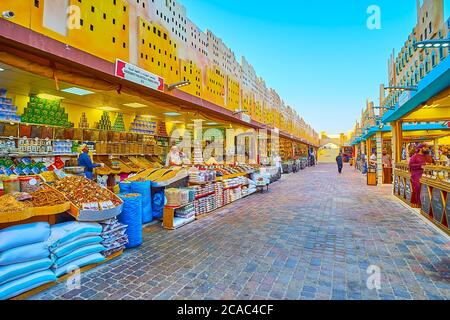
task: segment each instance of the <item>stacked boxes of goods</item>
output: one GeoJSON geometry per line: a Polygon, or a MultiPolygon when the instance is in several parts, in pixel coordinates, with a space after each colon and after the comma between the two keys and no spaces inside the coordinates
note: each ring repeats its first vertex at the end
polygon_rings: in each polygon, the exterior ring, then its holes
{"type": "Polygon", "coordinates": [[[59,100],[49,100],[40,98],[36,96],[30,96],[30,101],[25,109],[23,114],[21,117],[22,122],[38,124],[61,126],[62,127],[71,127],[74,125],[68,121],[68,115],[65,111],[65,108],[61,107],[59,100]]]}
{"type": "Polygon", "coordinates": [[[242,185],[245,185],[247,179],[243,177],[237,177],[239,178],[228,179],[223,181],[224,193],[224,203],[227,204],[231,202],[233,202],[241,198],[242,198],[242,185]]]}
{"type": "Polygon", "coordinates": [[[6,98],[6,90],[4,89],[0,89],[0,121],[9,121],[18,122],[20,121],[20,117],[17,113],[17,106],[12,105],[12,99],[6,98]]]}
{"type": "Polygon", "coordinates": [[[102,253],[104,257],[108,257],[118,252],[123,251],[128,243],[127,228],[128,226],[119,222],[116,217],[108,220],[100,222],[102,229],[101,237],[103,238],[102,245],[106,248],[102,253]]]}
{"type": "Polygon", "coordinates": [[[191,203],[181,208],[176,209],[175,212],[175,216],[180,218],[189,219],[195,216],[196,212],[194,203],[191,203]]]}
{"type": "Polygon", "coordinates": [[[42,222],[22,225],[6,228],[0,232],[0,300],[8,299],[16,296],[45,284],[56,281],[56,276],[51,270],[52,263],[48,246],[48,241],[50,234],[50,227],[48,223],[42,222]]]}
{"type": "Polygon", "coordinates": [[[36,139],[20,138],[18,141],[18,149],[19,153],[50,153],[53,151],[52,140],[36,139]]]}
{"type": "Polygon", "coordinates": [[[166,137],[168,136],[166,127],[166,123],[163,121],[158,121],[157,125],[156,130],[158,136],[166,137]]]}
{"type": "Polygon", "coordinates": [[[14,162],[13,160],[8,159],[4,159],[0,160],[0,175],[12,176],[13,175],[26,175],[39,174],[48,171],[46,164],[42,162],[36,162],[27,157],[23,157],[25,158],[18,159],[14,162]]]}
{"type": "Polygon", "coordinates": [[[194,141],[194,145],[193,160],[194,164],[203,164],[204,162],[202,150],[201,141],[194,141]]]}
{"type": "Polygon", "coordinates": [[[66,154],[73,153],[74,151],[74,146],[72,141],[61,140],[59,141],[54,141],[53,146],[53,152],[57,154],[66,154]]]}
{"type": "Polygon", "coordinates": [[[113,128],[113,130],[119,132],[123,132],[125,131],[125,127],[123,115],[122,113],[118,113],[115,120],[113,128]]]}
{"type": "Polygon", "coordinates": [[[208,213],[214,210],[218,207],[216,200],[215,189],[215,184],[209,184],[201,187],[199,186],[195,187],[196,193],[196,201],[194,202],[195,206],[196,215],[198,216],[203,214],[208,213]]]}
{"type": "Polygon", "coordinates": [[[89,124],[87,118],[86,113],[83,112],[81,117],[80,118],[79,124],[79,128],[87,129],[89,128],[89,124]]]}
{"type": "Polygon", "coordinates": [[[17,150],[15,140],[11,139],[0,139],[0,154],[8,154],[17,152],[17,150]]]}
{"type": "Polygon", "coordinates": [[[88,265],[99,263],[105,260],[104,256],[101,253],[107,250],[101,243],[105,240],[101,237],[102,231],[102,226],[97,223],[67,222],[66,223],[58,224],[51,227],[51,233],[49,241],[51,255],[53,262],[52,269],[58,277],[88,265]]]}
{"type": "Polygon", "coordinates": [[[157,127],[156,122],[150,120],[152,119],[150,118],[139,115],[137,115],[131,124],[130,132],[135,133],[140,133],[144,134],[155,135],[157,127]]]}
{"type": "Polygon", "coordinates": [[[224,206],[224,189],[222,181],[214,184],[215,190],[215,199],[217,208],[224,206]]]}
{"type": "Polygon", "coordinates": [[[104,111],[98,124],[97,123],[97,128],[101,130],[112,130],[112,125],[110,117],[108,112],[106,111],[104,111]]]}

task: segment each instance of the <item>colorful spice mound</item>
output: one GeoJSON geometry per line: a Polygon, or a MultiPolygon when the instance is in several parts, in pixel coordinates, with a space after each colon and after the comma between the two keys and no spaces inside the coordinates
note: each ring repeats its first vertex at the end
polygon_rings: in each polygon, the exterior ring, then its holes
{"type": "Polygon", "coordinates": [[[41,188],[41,189],[32,193],[31,194],[32,198],[31,203],[36,207],[54,206],[63,204],[67,202],[67,201],[68,200],[61,196],[61,194],[50,188],[41,188]]]}
{"type": "Polygon", "coordinates": [[[5,195],[0,197],[0,214],[3,213],[10,213],[19,212],[25,210],[28,206],[26,203],[17,201],[15,197],[11,195],[5,195]]]}
{"type": "Polygon", "coordinates": [[[110,201],[116,206],[121,204],[120,200],[116,197],[108,190],[101,187],[94,182],[88,179],[81,177],[73,176],[71,177],[67,177],[58,181],[54,184],[54,188],[62,193],[73,203],[79,208],[83,208],[83,204],[105,202],[110,201]]]}

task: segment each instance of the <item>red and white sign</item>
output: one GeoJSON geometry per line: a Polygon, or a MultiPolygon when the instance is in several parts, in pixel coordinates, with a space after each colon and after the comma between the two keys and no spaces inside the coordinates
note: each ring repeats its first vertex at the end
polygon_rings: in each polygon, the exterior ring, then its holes
{"type": "Polygon", "coordinates": [[[116,61],[115,76],[144,86],[159,91],[164,92],[164,79],[156,75],[136,66],[121,60],[117,59],[116,61]]]}

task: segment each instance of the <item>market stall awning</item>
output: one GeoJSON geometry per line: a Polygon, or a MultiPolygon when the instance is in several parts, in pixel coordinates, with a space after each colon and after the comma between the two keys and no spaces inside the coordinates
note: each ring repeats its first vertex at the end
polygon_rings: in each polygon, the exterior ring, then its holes
{"type": "MultiPolygon", "coordinates": [[[[409,117],[411,113],[420,109],[430,109],[424,112],[424,117],[417,119],[412,118],[407,121],[421,120],[419,121],[430,121],[450,118],[450,107],[448,98],[449,92],[448,90],[450,82],[450,59],[445,59],[419,82],[417,92],[405,92],[406,95],[410,95],[409,100],[406,96],[406,102],[399,107],[399,104],[396,105],[394,110],[387,112],[382,119],[383,123],[388,123],[409,117]],[[432,104],[435,99],[442,104],[432,104]]],[[[419,114],[416,114],[415,118],[419,118],[419,114]]]]}
{"type": "MultiPolygon", "coordinates": [[[[450,129],[446,124],[440,123],[432,122],[434,123],[405,123],[402,125],[403,131],[408,132],[417,131],[424,132],[425,135],[427,135],[429,131],[441,131],[450,133],[450,129]]],[[[386,125],[382,127],[376,126],[370,128],[367,133],[362,136],[362,140],[366,140],[372,137],[378,132],[383,132],[381,133],[389,132],[393,129],[390,125],[386,125]]],[[[434,135],[434,133],[430,133],[430,135],[434,135]]]]}

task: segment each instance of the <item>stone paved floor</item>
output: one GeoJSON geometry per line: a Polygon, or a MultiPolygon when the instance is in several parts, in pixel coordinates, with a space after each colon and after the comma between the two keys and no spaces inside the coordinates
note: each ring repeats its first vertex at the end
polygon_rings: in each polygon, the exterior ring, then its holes
{"type": "Polygon", "coordinates": [[[390,196],[390,187],[367,187],[363,176],[346,167],[343,175],[338,176],[334,165],[321,165],[287,177],[273,185],[269,193],[254,195],[222,209],[211,216],[172,232],[157,228],[145,233],[145,244],[138,249],[128,251],[120,258],[82,275],[82,289],[69,291],[63,283],[31,299],[337,299],[450,299],[450,241],[390,196]],[[381,290],[367,289],[367,269],[371,264],[381,268],[381,290]]]}

